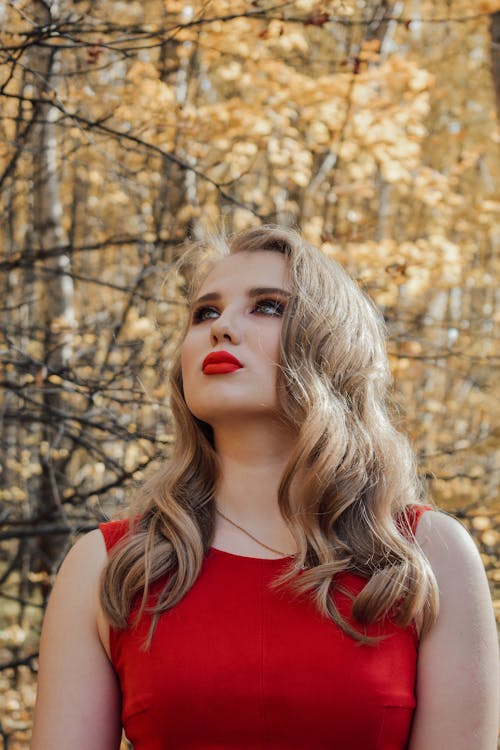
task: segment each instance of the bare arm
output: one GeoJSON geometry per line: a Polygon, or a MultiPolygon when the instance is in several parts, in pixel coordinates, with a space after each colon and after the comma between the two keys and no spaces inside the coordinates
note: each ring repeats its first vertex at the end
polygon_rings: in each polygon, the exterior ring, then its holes
{"type": "Polygon", "coordinates": [[[417,677],[417,704],[409,750],[442,750],[447,747],[456,750],[496,750],[499,718],[499,682],[497,634],[487,581],[480,557],[472,539],[457,521],[441,513],[429,511],[423,515],[418,527],[416,536],[436,575],[440,593],[440,612],[438,620],[431,630],[423,639],[420,646],[417,677]]]}
{"type": "Polygon", "coordinates": [[[38,688],[31,750],[117,750],[120,745],[121,732],[120,719],[120,692],[116,676],[98,633],[98,621],[102,621],[97,597],[99,577],[106,558],[104,541],[99,531],[94,531],[79,540],[67,556],[58,575],[47,608],[41,637],[38,688]]]}

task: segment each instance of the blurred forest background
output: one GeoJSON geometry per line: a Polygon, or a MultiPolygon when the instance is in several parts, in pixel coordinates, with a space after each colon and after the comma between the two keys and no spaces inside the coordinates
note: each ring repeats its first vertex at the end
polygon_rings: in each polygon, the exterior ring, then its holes
{"type": "Polygon", "coordinates": [[[347,267],[383,309],[389,328],[398,423],[412,438],[431,499],[463,520],[479,546],[497,608],[500,612],[500,569],[497,562],[500,462],[499,439],[498,333],[499,197],[500,2],[469,0],[295,0],[215,0],[184,2],[165,0],[5,0],[0,3],[0,374],[1,379],[0,592],[0,748],[18,750],[27,748],[37,669],[37,646],[43,609],[56,568],[75,537],[125,506],[136,484],[167,454],[171,443],[166,372],[185,311],[172,268],[186,240],[222,223],[232,231],[267,221],[300,226],[307,237],[347,267]]]}

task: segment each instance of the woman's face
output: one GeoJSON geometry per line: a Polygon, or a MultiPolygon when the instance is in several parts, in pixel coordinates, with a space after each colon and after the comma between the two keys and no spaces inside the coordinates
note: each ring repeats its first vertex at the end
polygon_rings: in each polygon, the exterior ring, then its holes
{"type": "Polygon", "coordinates": [[[184,394],[189,409],[196,417],[214,427],[229,420],[276,415],[278,411],[276,384],[283,313],[290,292],[285,255],[275,252],[263,251],[231,255],[216,263],[203,282],[192,305],[190,325],[181,348],[181,359],[184,394]]]}

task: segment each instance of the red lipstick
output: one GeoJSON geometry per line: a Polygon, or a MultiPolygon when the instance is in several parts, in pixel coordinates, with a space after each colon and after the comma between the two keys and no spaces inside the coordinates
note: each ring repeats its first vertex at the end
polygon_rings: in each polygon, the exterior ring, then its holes
{"type": "Polygon", "coordinates": [[[218,374],[224,374],[236,371],[242,367],[242,365],[239,360],[228,352],[223,350],[210,353],[204,360],[202,366],[203,373],[207,375],[218,374]]]}

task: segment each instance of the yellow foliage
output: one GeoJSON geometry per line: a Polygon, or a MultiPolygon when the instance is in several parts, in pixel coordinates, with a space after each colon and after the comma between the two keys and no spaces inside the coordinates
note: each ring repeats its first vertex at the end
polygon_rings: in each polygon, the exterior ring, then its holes
{"type": "Polygon", "coordinates": [[[496,12],[500,11],[500,0],[479,0],[478,9],[480,13],[488,14],[492,14],[496,12]]]}
{"type": "MultiPolygon", "coordinates": [[[[4,381],[12,386],[5,401],[8,414],[33,414],[33,422],[18,422],[2,466],[8,480],[0,496],[14,514],[27,518],[37,502],[40,472],[47,463],[64,462],[65,477],[56,476],[58,498],[76,514],[108,512],[114,502],[128,503],[127,486],[100,497],[100,488],[114,486],[121,467],[141,481],[143,468],[159,448],[168,453],[173,439],[168,411],[168,372],[186,313],[172,269],[187,234],[195,237],[225,221],[230,232],[268,220],[300,225],[308,239],[345,265],[383,309],[392,338],[389,349],[403,425],[419,451],[433,498],[450,509],[476,507],[470,526],[492,571],[498,522],[489,499],[498,487],[498,391],[495,293],[498,273],[494,235],[499,199],[498,130],[490,64],[490,32],[488,15],[500,7],[497,0],[474,3],[421,0],[416,10],[427,23],[388,24],[371,39],[363,20],[375,5],[348,0],[340,4],[298,0],[265,14],[268,4],[242,0],[111,2],[75,5],[91,32],[79,37],[75,21],[75,47],[59,46],[48,98],[53,102],[56,184],[43,193],[37,183],[42,151],[35,129],[22,138],[40,91],[40,77],[28,73],[46,59],[17,3],[5,5],[0,40],[5,46],[32,40],[16,64],[0,65],[0,85],[8,81],[0,125],[0,164],[11,171],[3,182],[1,236],[5,267],[3,299],[7,311],[2,339],[4,381]],[[64,240],[70,237],[75,327],[61,313],[47,276],[58,260],[43,254],[64,240]],[[56,193],[60,201],[44,236],[34,210],[56,193]],[[69,418],[37,422],[35,412],[50,408],[50,401],[69,418]],[[68,361],[51,368],[65,336],[73,347],[68,361]],[[354,20],[353,26],[328,21],[328,15],[354,20]]],[[[402,3],[401,19],[416,17],[415,3],[402,3]]]]}

